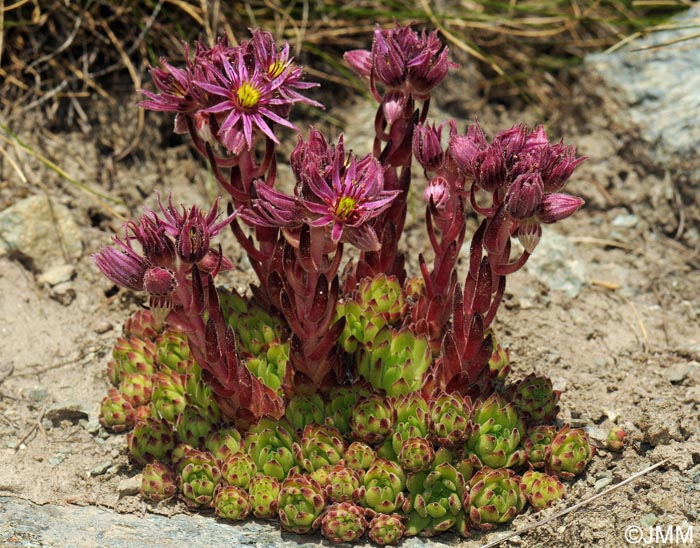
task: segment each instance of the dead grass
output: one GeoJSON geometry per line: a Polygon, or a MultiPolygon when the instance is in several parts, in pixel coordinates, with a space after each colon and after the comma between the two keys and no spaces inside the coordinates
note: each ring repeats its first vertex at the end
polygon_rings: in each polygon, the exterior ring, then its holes
{"type": "MultiPolygon", "coordinates": [[[[508,102],[517,97],[544,104],[565,92],[570,71],[587,52],[605,49],[628,37],[651,30],[670,15],[687,6],[691,0],[509,0],[384,1],[296,0],[250,0],[243,2],[223,2],[219,0],[79,0],[0,0],[0,108],[7,122],[37,109],[59,128],[90,124],[83,100],[97,96],[115,105],[119,96],[141,86],[148,68],[163,55],[177,61],[182,55],[181,42],[201,39],[211,43],[217,34],[226,33],[235,43],[236,37],[247,36],[247,28],[258,25],[291,42],[297,56],[314,78],[326,81],[334,94],[359,86],[348,69],[338,61],[343,50],[369,46],[374,24],[387,25],[409,21],[440,28],[453,48],[471,56],[483,76],[480,89],[485,98],[508,102]]],[[[121,157],[129,153],[131,145],[120,151],[121,157]]]]}

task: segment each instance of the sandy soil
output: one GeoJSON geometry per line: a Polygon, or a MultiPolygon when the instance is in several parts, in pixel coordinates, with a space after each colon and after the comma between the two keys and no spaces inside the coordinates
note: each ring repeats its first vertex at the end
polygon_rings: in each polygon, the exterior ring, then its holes
{"type": "MultiPolygon", "coordinates": [[[[554,519],[515,539],[512,546],[537,547],[629,546],[624,536],[627,527],[640,526],[645,535],[668,526],[684,528],[698,523],[700,508],[700,296],[700,259],[693,249],[698,239],[698,213],[685,210],[683,234],[676,238],[680,215],[678,193],[672,177],[652,172],[626,158],[618,137],[605,129],[606,121],[595,112],[583,124],[579,108],[559,114],[549,133],[561,132],[590,159],[577,171],[569,189],[587,199],[585,210],[555,229],[574,246],[576,258],[587,267],[587,280],[576,298],[550,289],[524,270],[512,277],[496,328],[511,350],[516,378],[533,371],[549,375],[563,392],[560,421],[586,427],[598,444],[613,423],[626,428],[631,442],[620,455],[600,449],[585,475],[569,486],[567,499],[545,513],[521,515],[506,531],[521,529],[597,493],[666,458],[664,466],[566,516],[554,519]],[[637,220],[620,224],[623,215],[637,220]]],[[[105,363],[125,317],[139,306],[137,296],[118,291],[96,271],[90,257],[120,224],[114,213],[137,213],[143,203],[154,205],[153,191],[173,188],[175,201],[206,203],[214,191],[210,177],[184,144],[171,144],[160,150],[159,117],[149,117],[138,149],[123,162],[112,161],[112,125],[127,142],[135,111],[131,103],[106,115],[104,106],[92,105],[103,116],[86,132],[51,133],[34,119],[14,127],[26,140],[78,180],[125,202],[128,207],[108,205],[65,181],[20,150],[11,151],[29,182],[23,184],[14,169],[5,161],[0,188],[0,208],[29,195],[45,193],[69,208],[82,230],[83,257],[77,262],[68,297],[39,282],[40,275],[8,257],[0,258],[0,493],[44,504],[98,505],[122,512],[141,512],[144,507],[123,482],[138,472],[127,461],[124,436],[106,433],[97,422],[98,404],[108,388],[105,363]]],[[[533,113],[505,113],[492,109],[478,114],[490,133],[524,119],[535,123],[533,113]]],[[[424,241],[416,222],[407,231],[412,263],[424,241]]],[[[250,273],[243,271],[227,282],[244,288],[250,273]]],[[[176,503],[148,510],[163,513],[186,511],[176,503]]],[[[495,536],[477,536],[465,545],[478,546],[495,536]]]]}

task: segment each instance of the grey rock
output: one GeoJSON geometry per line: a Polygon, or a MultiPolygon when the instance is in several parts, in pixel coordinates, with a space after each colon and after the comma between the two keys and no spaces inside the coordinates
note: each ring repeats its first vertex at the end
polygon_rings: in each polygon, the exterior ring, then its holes
{"type": "Polygon", "coordinates": [[[133,496],[139,493],[140,488],[142,483],[142,477],[140,474],[135,476],[123,479],[119,482],[118,487],[118,493],[120,498],[126,496],[133,496]]]}
{"type": "Polygon", "coordinates": [[[642,516],[640,520],[640,524],[644,527],[653,527],[658,521],[658,517],[653,513],[647,513],[642,516]]]}
{"type": "Polygon", "coordinates": [[[612,226],[620,228],[631,228],[635,227],[638,223],[639,219],[636,215],[632,214],[623,214],[615,217],[611,222],[612,226]]]}
{"type": "Polygon", "coordinates": [[[74,286],[72,282],[68,281],[68,282],[59,283],[59,284],[51,288],[50,296],[55,300],[62,304],[62,305],[67,306],[73,302],[77,295],[74,286]]]}
{"type": "Polygon", "coordinates": [[[547,227],[543,227],[542,237],[532,256],[528,260],[525,267],[527,271],[550,289],[556,291],[560,291],[573,298],[579,294],[586,279],[586,268],[582,261],[578,258],[575,246],[565,237],[547,227]]]}
{"type": "MultiPolygon", "coordinates": [[[[264,548],[311,548],[329,545],[318,535],[300,535],[281,533],[277,524],[250,520],[242,523],[227,523],[207,516],[178,514],[169,517],[152,514],[120,514],[108,509],[91,506],[69,506],[37,505],[25,500],[9,497],[0,497],[0,546],[8,545],[11,537],[20,538],[24,548],[180,548],[184,546],[191,548],[232,547],[246,546],[264,548]]],[[[439,539],[407,538],[400,545],[405,548],[445,548],[458,545],[457,536],[445,535],[439,539]]],[[[361,548],[374,546],[366,539],[363,544],[355,545],[361,548]]]]}
{"type": "Polygon", "coordinates": [[[669,366],[665,373],[667,380],[672,384],[680,384],[687,378],[691,371],[691,366],[692,362],[679,362],[673,364],[669,366]]]}
{"type": "Polygon", "coordinates": [[[42,272],[54,266],[64,264],[68,261],[77,260],[82,254],[81,230],[68,209],[64,206],[50,201],[48,197],[36,195],[17,202],[0,213],[0,256],[6,255],[18,260],[30,269],[42,272]]]}
{"type": "Polygon", "coordinates": [[[46,269],[36,280],[41,284],[53,287],[70,281],[75,275],[75,266],[70,264],[57,264],[46,269]]]}
{"type": "Polygon", "coordinates": [[[697,28],[700,23],[700,6],[696,4],[687,11],[673,18],[665,31],[650,33],[611,53],[589,55],[584,62],[585,74],[581,80],[588,92],[602,99],[602,105],[595,105],[591,114],[593,119],[602,110],[616,133],[626,141],[623,146],[631,158],[670,172],[677,182],[690,188],[700,188],[700,173],[697,169],[700,153],[697,144],[700,140],[700,63],[698,59],[698,47],[700,43],[697,28]]]}
{"type": "Polygon", "coordinates": [[[105,474],[109,469],[112,465],[112,461],[104,461],[96,465],[90,470],[89,475],[93,477],[105,474]]]}

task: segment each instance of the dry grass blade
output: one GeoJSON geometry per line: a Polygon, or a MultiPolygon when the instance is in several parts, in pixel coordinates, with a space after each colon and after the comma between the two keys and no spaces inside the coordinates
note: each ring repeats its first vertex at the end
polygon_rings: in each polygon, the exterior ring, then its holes
{"type": "Polygon", "coordinates": [[[494,548],[500,545],[507,540],[520,536],[549,523],[559,518],[578,510],[583,507],[588,505],[595,501],[608,495],[624,486],[633,482],[645,475],[669,462],[671,459],[667,458],[638,472],[603,491],[559,512],[545,518],[520,530],[509,533],[496,540],[490,542],[479,547],[480,548],[494,548]]]}

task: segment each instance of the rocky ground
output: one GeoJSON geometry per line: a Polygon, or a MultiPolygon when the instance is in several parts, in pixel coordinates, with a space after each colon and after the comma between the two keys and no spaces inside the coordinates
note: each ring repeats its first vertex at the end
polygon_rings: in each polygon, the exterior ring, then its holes
{"type": "MultiPolygon", "coordinates": [[[[698,523],[700,512],[700,276],[699,158],[692,137],[700,128],[698,87],[700,68],[690,62],[674,84],[675,66],[697,49],[697,39],[662,48],[590,59],[569,104],[547,120],[550,135],[561,135],[589,159],[577,171],[568,189],[588,202],[576,216],[547,231],[526,269],[511,277],[496,329],[510,349],[516,378],[532,372],[549,375],[562,393],[560,422],[585,427],[599,446],[611,425],[621,425],[629,434],[630,444],[618,455],[601,448],[584,476],[569,485],[567,499],[545,513],[520,515],[508,528],[463,541],[446,535],[428,543],[477,548],[508,533],[553,518],[502,545],[526,547],[620,547],[629,545],[624,532],[635,526],[647,536],[669,526],[685,531],[698,523]],[[663,466],[561,518],[553,515],[663,460],[663,466]]],[[[116,109],[95,104],[103,119],[86,132],[54,133],[35,119],[12,127],[34,150],[51,159],[77,181],[124,203],[115,205],[70,183],[20,147],[10,151],[3,163],[0,190],[0,546],[40,546],[211,546],[216,538],[226,545],[313,545],[321,539],[282,535],[266,525],[228,526],[210,518],[190,517],[178,503],[147,507],[136,495],[139,476],[126,457],[124,436],[107,433],[97,422],[99,403],[109,386],[105,372],[108,355],[127,315],[138,308],[137,296],[117,290],[99,274],[89,258],[121,224],[119,217],[138,212],[142,204],[154,205],[154,190],[173,190],[175,202],[207,203],[216,190],[209,176],[185,145],[162,145],[158,116],[150,118],[137,150],[124,161],[113,162],[114,134],[128,141],[135,110],[132,102],[116,109]]],[[[490,106],[475,113],[490,134],[518,122],[537,123],[541,116],[532,111],[509,112],[490,106]]],[[[347,110],[349,142],[362,151],[373,107],[359,102],[347,110]]],[[[407,230],[406,245],[412,267],[426,244],[417,215],[407,230]]],[[[239,271],[225,281],[243,290],[251,277],[242,260],[239,271]]],[[[240,251],[230,246],[229,254],[240,259],[240,251]]]]}

